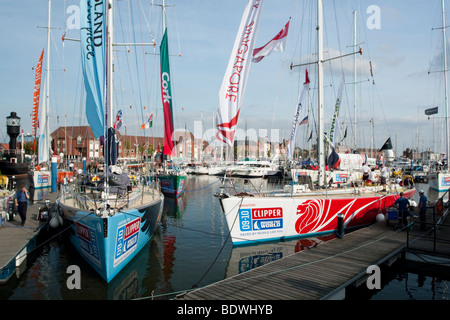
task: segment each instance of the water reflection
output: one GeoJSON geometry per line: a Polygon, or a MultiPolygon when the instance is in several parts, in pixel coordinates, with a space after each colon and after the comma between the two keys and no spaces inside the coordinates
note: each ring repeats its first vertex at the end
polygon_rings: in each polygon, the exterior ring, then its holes
{"type": "MultiPolygon", "coordinates": [[[[113,281],[107,285],[77,253],[65,238],[63,232],[39,247],[36,253],[36,258],[28,261],[28,268],[20,278],[13,280],[5,286],[0,286],[0,299],[59,299],[82,300],[151,298],[156,299],[169,299],[186,290],[190,290],[194,285],[203,286],[283,258],[302,250],[307,250],[335,236],[293,240],[238,247],[233,247],[228,235],[228,228],[218,200],[213,195],[221,189],[218,177],[206,176],[188,176],[184,194],[177,199],[165,197],[162,222],[153,238],[113,281]],[[69,276],[66,271],[70,265],[78,265],[81,270],[81,290],[71,290],[67,288],[66,282],[69,276]]],[[[263,189],[272,189],[283,186],[272,184],[267,180],[254,179],[252,183],[263,189]]],[[[418,189],[425,189],[430,202],[436,200],[439,194],[423,185],[417,185],[418,189]]],[[[427,279],[421,280],[423,286],[443,287],[446,283],[436,280],[432,285],[427,279]]],[[[45,192],[35,195],[37,201],[45,198],[45,192]]],[[[408,288],[411,288],[411,276],[408,276],[408,288]]],[[[414,198],[418,203],[418,193],[414,198]]]]}
{"type": "Polygon", "coordinates": [[[312,248],[323,242],[336,238],[335,234],[327,236],[301,239],[268,243],[254,244],[256,245],[237,247],[233,247],[230,258],[228,262],[226,276],[227,278],[250,270],[281,259],[301,251],[312,248]]]}

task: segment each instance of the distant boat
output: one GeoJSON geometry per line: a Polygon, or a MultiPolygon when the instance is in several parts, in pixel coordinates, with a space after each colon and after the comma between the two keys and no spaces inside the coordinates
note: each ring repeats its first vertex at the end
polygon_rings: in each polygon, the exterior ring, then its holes
{"type": "Polygon", "coordinates": [[[186,181],[186,176],[182,174],[172,173],[164,173],[158,175],[158,179],[160,184],[161,190],[166,196],[173,197],[178,197],[183,194],[186,181]]]}
{"type": "Polygon", "coordinates": [[[280,174],[279,166],[273,162],[267,161],[248,161],[242,165],[237,167],[232,170],[231,175],[234,176],[248,178],[266,178],[276,176],[280,174]]]}
{"type": "Polygon", "coordinates": [[[205,164],[201,164],[203,165],[197,165],[195,168],[195,174],[198,175],[207,175],[209,174],[209,170],[207,165],[205,164]]]}
{"type": "Polygon", "coordinates": [[[450,188],[450,173],[447,171],[441,171],[437,172],[430,172],[428,176],[427,176],[429,187],[436,191],[440,192],[444,192],[449,190],[450,188]]]}
{"type": "Polygon", "coordinates": [[[214,164],[208,167],[208,175],[216,176],[217,175],[223,175],[225,172],[226,167],[227,166],[218,164],[214,164]]]}

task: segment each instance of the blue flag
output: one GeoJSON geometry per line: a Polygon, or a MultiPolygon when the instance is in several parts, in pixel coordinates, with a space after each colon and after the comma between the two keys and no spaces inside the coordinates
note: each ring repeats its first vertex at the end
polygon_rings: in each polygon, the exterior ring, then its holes
{"type": "Polygon", "coordinates": [[[104,135],[105,115],[104,111],[105,101],[105,69],[106,27],[107,2],[105,1],[98,3],[87,0],[80,0],[81,34],[81,57],[86,95],[86,117],[96,139],[104,135]]]}

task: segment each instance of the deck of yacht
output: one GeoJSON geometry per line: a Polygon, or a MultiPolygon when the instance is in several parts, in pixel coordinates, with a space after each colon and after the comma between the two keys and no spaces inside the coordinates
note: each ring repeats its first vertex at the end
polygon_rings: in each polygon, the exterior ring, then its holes
{"type": "MultiPolygon", "coordinates": [[[[353,196],[368,197],[381,197],[404,192],[405,196],[414,189],[408,189],[396,184],[397,185],[392,185],[385,188],[379,185],[373,186],[345,187],[339,188],[339,187],[316,189],[311,190],[302,188],[302,186],[287,186],[288,188],[281,190],[275,190],[260,192],[239,187],[234,189],[234,191],[240,191],[245,190],[242,192],[228,192],[228,194],[232,194],[238,196],[263,197],[287,197],[302,198],[306,197],[311,198],[333,198],[353,196]]],[[[226,187],[227,191],[232,191],[233,187],[226,187]]]]}
{"type": "Polygon", "coordinates": [[[91,211],[102,210],[106,200],[112,210],[121,210],[125,208],[137,208],[148,205],[151,202],[159,200],[162,194],[158,188],[144,187],[133,187],[131,190],[121,195],[110,193],[106,198],[104,193],[93,189],[87,189],[83,192],[76,190],[72,190],[68,188],[63,189],[60,199],[60,203],[73,208],[80,208],[87,211],[91,211]]]}

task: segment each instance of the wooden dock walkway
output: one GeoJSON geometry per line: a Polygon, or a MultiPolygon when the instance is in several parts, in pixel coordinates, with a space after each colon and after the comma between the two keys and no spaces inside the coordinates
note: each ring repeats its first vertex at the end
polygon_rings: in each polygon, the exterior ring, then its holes
{"type": "MultiPolygon", "coordinates": [[[[406,229],[396,231],[392,224],[388,226],[385,221],[344,235],[342,239],[337,238],[322,243],[308,250],[304,250],[281,259],[201,288],[177,296],[176,300],[320,300],[344,299],[346,287],[364,284],[366,280],[372,273],[366,270],[371,265],[389,265],[397,259],[407,246],[407,233],[406,229]]],[[[415,222],[409,233],[411,245],[411,235],[421,235],[424,231],[418,231],[420,225],[417,217],[411,220],[415,222]]],[[[429,208],[427,212],[427,221],[432,221],[433,209],[429,208]]],[[[412,242],[421,241],[421,237],[416,237],[412,242]]],[[[449,234],[449,227],[445,233],[449,234]]]]}
{"type": "Polygon", "coordinates": [[[368,276],[367,269],[369,265],[380,265],[396,258],[406,244],[406,231],[395,231],[384,223],[378,223],[371,226],[347,234],[341,239],[337,238],[323,243],[311,249],[302,251],[274,262],[176,297],[180,300],[289,300],[293,299],[300,300],[343,299],[345,295],[345,288],[349,285],[364,281],[368,276]]]}
{"type": "MultiPolygon", "coordinates": [[[[16,215],[13,221],[6,221],[6,223],[0,227],[0,284],[6,283],[16,272],[16,267],[19,267],[26,259],[28,253],[36,247],[36,238],[40,231],[39,226],[44,223],[37,220],[39,208],[45,205],[45,199],[40,201],[39,201],[28,207],[27,212],[27,218],[24,226],[20,225],[21,218],[17,215],[16,215]]],[[[52,205],[56,201],[59,191],[48,194],[47,198],[52,205]]]]}

